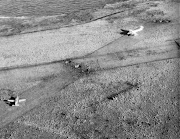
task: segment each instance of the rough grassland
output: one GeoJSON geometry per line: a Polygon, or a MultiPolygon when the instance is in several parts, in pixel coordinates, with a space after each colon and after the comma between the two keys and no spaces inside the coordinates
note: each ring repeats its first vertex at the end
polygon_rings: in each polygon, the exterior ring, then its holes
{"type": "Polygon", "coordinates": [[[171,138],[176,139],[178,138],[178,119],[179,121],[178,112],[178,89],[180,89],[178,85],[179,80],[178,76],[179,72],[178,68],[179,64],[179,58],[170,60],[155,62],[122,68],[105,71],[101,71],[87,77],[80,79],[65,89],[60,92],[58,96],[49,98],[41,105],[28,112],[13,122],[1,129],[0,134],[0,138],[8,138],[8,136],[15,139],[32,138],[42,138],[40,133],[47,134],[48,131],[48,137],[55,138],[59,135],[59,138],[86,139],[120,139],[118,138],[127,139],[135,139],[133,138],[142,139],[167,139],[171,138]],[[108,96],[113,96],[113,94],[118,94],[111,98],[108,96]]]}

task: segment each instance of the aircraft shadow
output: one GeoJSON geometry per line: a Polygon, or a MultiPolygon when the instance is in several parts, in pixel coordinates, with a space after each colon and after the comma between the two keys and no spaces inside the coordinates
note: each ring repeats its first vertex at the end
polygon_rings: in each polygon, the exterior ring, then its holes
{"type": "Polygon", "coordinates": [[[120,35],[121,34],[122,35],[131,36],[129,33],[128,35],[129,31],[127,30],[121,29],[120,35]]]}

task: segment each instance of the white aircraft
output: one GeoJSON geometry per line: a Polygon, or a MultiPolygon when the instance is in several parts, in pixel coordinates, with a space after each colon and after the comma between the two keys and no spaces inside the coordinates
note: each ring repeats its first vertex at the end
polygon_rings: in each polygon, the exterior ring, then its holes
{"type": "Polygon", "coordinates": [[[136,33],[139,32],[143,30],[144,28],[144,26],[140,26],[138,29],[132,30],[131,31],[131,28],[127,34],[135,36],[139,35],[136,33]]]}
{"type": "Polygon", "coordinates": [[[141,31],[145,28],[142,26],[141,26],[137,29],[133,30],[129,29],[131,30],[127,30],[121,29],[122,32],[120,34],[131,36],[137,36],[138,35],[137,32],[141,31]]]}
{"type": "Polygon", "coordinates": [[[12,106],[20,106],[20,104],[18,103],[25,102],[27,100],[25,99],[19,99],[19,97],[18,95],[15,99],[11,99],[7,100],[7,102],[14,103],[12,106]]]}

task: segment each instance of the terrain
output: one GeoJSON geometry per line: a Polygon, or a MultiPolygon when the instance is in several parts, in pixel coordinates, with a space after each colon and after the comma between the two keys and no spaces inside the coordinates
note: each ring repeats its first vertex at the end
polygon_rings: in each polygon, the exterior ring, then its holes
{"type": "MultiPolygon", "coordinates": [[[[85,6],[83,10],[77,8],[77,12],[65,10],[68,13],[61,15],[45,15],[41,12],[32,18],[28,12],[24,15],[18,13],[12,17],[2,18],[1,22],[2,28],[0,31],[0,58],[1,62],[0,67],[0,138],[5,139],[38,139],[43,138],[62,139],[66,138],[81,139],[178,139],[180,134],[179,129],[179,84],[180,80],[179,76],[180,72],[179,67],[180,46],[179,31],[179,4],[177,1],[147,0],[125,0],[107,1],[100,3],[92,3],[85,6]],[[26,98],[28,100],[19,107],[11,107],[5,104],[3,100],[7,99],[12,95],[18,95],[22,98],[26,98]],[[121,29],[134,29],[140,25],[144,25],[144,30],[138,33],[138,36],[126,36],[121,33],[121,29]],[[28,23],[26,27],[21,25],[28,23]]],[[[8,17],[10,13],[6,13],[8,17]]]]}

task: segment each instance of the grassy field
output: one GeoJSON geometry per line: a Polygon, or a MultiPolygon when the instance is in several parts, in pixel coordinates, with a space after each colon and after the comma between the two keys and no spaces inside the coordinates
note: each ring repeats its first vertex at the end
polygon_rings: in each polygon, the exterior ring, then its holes
{"type": "Polygon", "coordinates": [[[49,2],[47,1],[41,1],[21,0],[16,2],[6,1],[1,0],[0,5],[0,36],[10,36],[19,34],[24,33],[41,31],[44,30],[55,29],[67,26],[71,26],[84,23],[90,22],[97,19],[105,16],[108,21],[112,23],[113,21],[123,17],[124,16],[132,16],[137,17],[145,22],[159,23],[167,23],[171,22],[171,17],[166,15],[163,11],[166,10],[161,8],[163,7],[159,7],[160,1],[152,1],[146,2],[141,7],[141,1],[139,0],[132,1],[128,0],[97,0],[99,1],[91,0],[86,0],[82,2],[82,0],[77,1],[73,1],[55,0],[49,2]],[[115,14],[111,16],[107,16],[117,12],[123,12],[120,14],[115,14]]]}
{"type": "Polygon", "coordinates": [[[90,9],[94,7],[101,6],[101,4],[105,1],[103,0],[50,0],[52,1],[46,0],[35,0],[37,1],[29,0],[21,0],[15,1],[11,0],[7,1],[5,0],[1,0],[0,3],[0,15],[5,16],[46,16],[59,15],[63,13],[71,13],[75,11],[78,11],[82,9],[90,9]]]}
{"type": "Polygon", "coordinates": [[[104,138],[119,139],[135,139],[133,138],[142,139],[167,139],[171,138],[176,139],[178,138],[178,119],[179,121],[178,112],[178,91],[179,89],[178,84],[179,80],[178,76],[179,72],[178,67],[179,63],[179,59],[175,59],[171,60],[167,60],[158,62],[153,62],[146,64],[141,64],[129,67],[97,72],[94,74],[87,77],[83,77],[78,80],[63,90],[59,92],[59,95],[46,99],[43,103],[15,120],[4,127],[0,129],[0,139],[9,138],[21,139],[30,138],[34,138],[38,139],[43,138],[54,138],[88,139],[100,139],[104,138]]]}
{"type": "Polygon", "coordinates": [[[116,2],[127,1],[125,0],[79,0],[74,1],[74,0],[70,1],[62,0],[45,1],[37,0],[39,1],[26,0],[22,0],[14,2],[10,0],[11,1],[6,1],[2,0],[1,2],[0,0],[0,36],[9,36],[19,34],[25,32],[33,32],[51,29],[55,29],[66,26],[70,26],[78,24],[83,23],[89,22],[96,18],[91,14],[94,12],[98,10],[103,8],[106,4],[111,4],[116,2]]]}

